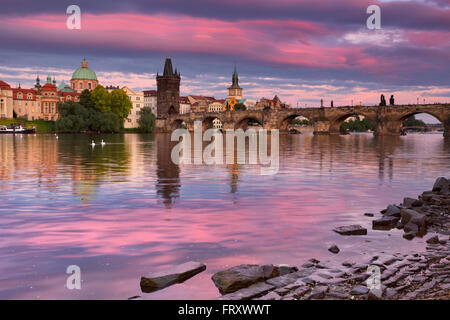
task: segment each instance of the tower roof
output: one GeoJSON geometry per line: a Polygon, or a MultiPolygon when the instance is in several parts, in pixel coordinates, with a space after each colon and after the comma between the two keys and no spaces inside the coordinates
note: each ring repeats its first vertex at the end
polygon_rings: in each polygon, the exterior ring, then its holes
{"type": "Polygon", "coordinates": [[[177,69],[173,70],[173,67],[172,62],[170,58],[166,58],[164,68],[163,77],[180,77],[180,75],[177,69]]]}
{"type": "Polygon", "coordinates": [[[235,65],[233,74],[232,79],[232,86],[228,88],[231,89],[241,89],[241,87],[239,85],[239,79],[236,67],[235,65]]]}
{"type": "Polygon", "coordinates": [[[172,63],[170,58],[167,58],[165,62],[164,71],[163,75],[166,76],[172,76],[174,75],[173,70],[172,63]]]}
{"type": "Polygon", "coordinates": [[[90,80],[97,81],[97,77],[95,72],[91,69],[88,67],[88,63],[84,58],[81,64],[81,67],[76,70],[73,74],[71,80],[90,80]]]}

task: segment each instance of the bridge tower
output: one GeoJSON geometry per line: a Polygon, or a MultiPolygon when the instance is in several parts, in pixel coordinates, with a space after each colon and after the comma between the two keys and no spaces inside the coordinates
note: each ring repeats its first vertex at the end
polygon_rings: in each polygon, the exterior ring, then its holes
{"type": "Polygon", "coordinates": [[[156,78],[157,84],[157,119],[166,118],[170,114],[179,114],[180,86],[180,82],[181,78],[180,74],[177,69],[173,70],[172,62],[170,58],[166,58],[163,75],[157,74],[156,78]]]}

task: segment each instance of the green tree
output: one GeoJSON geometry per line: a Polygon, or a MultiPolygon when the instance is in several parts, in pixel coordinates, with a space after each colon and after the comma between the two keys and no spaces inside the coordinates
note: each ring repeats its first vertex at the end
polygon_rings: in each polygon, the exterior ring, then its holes
{"type": "Polygon", "coordinates": [[[92,96],[91,91],[87,89],[84,89],[80,96],[80,104],[88,108],[95,108],[95,105],[92,96]]]}
{"type": "Polygon", "coordinates": [[[103,112],[109,111],[111,110],[110,101],[110,95],[106,89],[103,86],[99,85],[91,92],[92,101],[94,106],[98,111],[103,112]]]}
{"type": "Polygon", "coordinates": [[[340,128],[341,132],[342,131],[365,132],[369,130],[374,130],[374,127],[372,123],[366,118],[362,119],[358,116],[356,116],[355,119],[352,119],[348,121],[343,122],[340,128]]]}
{"type": "Polygon", "coordinates": [[[116,114],[118,116],[123,119],[127,118],[129,113],[132,108],[132,103],[130,99],[126,93],[123,90],[117,89],[113,91],[112,91],[110,95],[110,110],[116,114]]]}
{"type": "Polygon", "coordinates": [[[61,103],[58,105],[60,116],[55,125],[56,131],[61,132],[84,132],[88,131],[103,132],[120,132],[123,128],[123,119],[121,118],[111,111],[101,112],[96,109],[86,107],[78,103],[70,102],[65,103],[61,103]]]}
{"type": "Polygon", "coordinates": [[[425,122],[421,120],[416,119],[414,115],[412,116],[411,116],[404,121],[403,124],[404,127],[415,127],[426,126],[425,122]]]}
{"type": "Polygon", "coordinates": [[[146,133],[150,133],[154,131],[155,125],[155,116],[152,112],[150,107],[145,107],[141,109],[140,113],[140,117],[138,120],[139,130],[142,132],[146,133]]]}
{"type": "Polygon", "coordinates": [[[106,132],[115,133],[122,131],[123,127],[123,119],[121,118],[111,111],[108,111],[103,114],[103,120],[101,123],[101,127],[100,131],[102,132],[106,132]]]}
{"type": "Polygon", "coordinates": [[[246,110],[246,106],[242,103],[238,103],[234,106],[234,110],[239,110],[244,111],[246,110]]]}

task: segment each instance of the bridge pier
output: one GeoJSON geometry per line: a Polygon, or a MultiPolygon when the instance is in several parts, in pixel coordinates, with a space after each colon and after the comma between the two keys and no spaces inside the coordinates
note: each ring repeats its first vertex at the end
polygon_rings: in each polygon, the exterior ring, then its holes
{"type": "Polygon", "coordinates": [[[401,132],[402,121],[396,120],[377,120],[375,126],[374,135],[377,136],[385,135],[398,136],[402,133],[401,132]]]}
{"type": "Polygon", "coordinates": [[[330,130],[331,126],[331,122],[327,120],[318,120],[314,121],[314,134],[317,135],[328,135],[332,132],[330,130]]]}
{"type": "Polygon", "coordinates": [[[447,120],[443,122],[444,130],[444,134],[443,132],[444,137],[449,137],[450,139],[450,118],[448,119],[447,120]]]}

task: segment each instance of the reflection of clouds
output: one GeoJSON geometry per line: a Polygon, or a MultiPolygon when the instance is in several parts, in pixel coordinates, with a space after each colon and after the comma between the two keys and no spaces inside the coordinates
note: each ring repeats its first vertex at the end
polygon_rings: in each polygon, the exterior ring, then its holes
{"type": "MultiPolygon", "coordinates": [[[[280,135],[280,171],[277,176],[261,177],[259,169],[248,165],[234,166],[185,166],[171,169],[164,138],[125,135],[119,149],[103,150],[103,165],[125,163],[127,170],[110,170],[96,181],[96,198],[87,206],[75,200],[70,186],[60,185],[74,165],[64,144],[64,137],[59,137],[59,155],[52,181],[36,174],[37,161],[26,166],[15,165],[15,180],[4,180],[5,187],[0,192],[0,236],[0,297],[40,298],[126,298],[140,293],[139,276],[191,260],[198,260],[207,264],[207,271],[182,284],[144,296],[148,298],[211,298],[218,294],[209,277],[216,271],[243,263],[285,263],[297,265],[312,257],[323,259],[329,258],[326,244],[334,241],[343,250],[338,257],[333,257],[335,262],[385,246],[385,233],[369,231],[370,244],[342,237],[331,232],[335,226],[355,223],[370,227],[370,221],[363,216],[363,212],[377,212],[389,203],[395,203],[407,195],[413,196],[429,188],[436,177],[449,170],[448,145],[439,134],[378,139],[368,135],[359,135],[335,137],[304,135],[296,136],[280,135]],[[66,277],[64,271],[69,264],[78,264],[82,269],[83,288],[79,293],[63,289],[66,277]],[[128,153],[127,162],[116,159],[123,152],[128,153]],[[48,192],[47,185],[59,185],[57,189],[48,192]],[[237,187],[232,194],[229,186],[234,183],[237,187]],[[159,199],[171,202],[168,206],[159,199]]],[[[405,241],[393,229],[392,237],[399,240],[388,244],[403,251],[420,244],[405,241]]],[[[92,151],[89,160],[78,164],[78,175],[92,168],[92,151]]],[[[45,136],[35,137],[45,142],[45,136]]]]}

